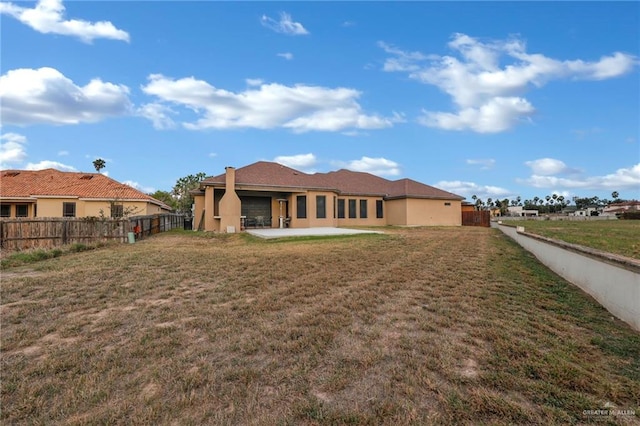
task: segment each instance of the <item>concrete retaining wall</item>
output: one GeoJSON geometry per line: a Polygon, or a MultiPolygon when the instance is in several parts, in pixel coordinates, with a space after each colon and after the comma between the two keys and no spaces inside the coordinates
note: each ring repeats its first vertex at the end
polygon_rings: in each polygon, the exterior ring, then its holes
{"type": "Polygon", "coordinates": [[[582,289],[593,297],[612,314],[631,325],[636,330],[640,331],[640,261],[573,244],[563,242],[528,233],[524,229],[492,223],[496,227],[538,258],[544,264],[559,275],[582,289]]]}

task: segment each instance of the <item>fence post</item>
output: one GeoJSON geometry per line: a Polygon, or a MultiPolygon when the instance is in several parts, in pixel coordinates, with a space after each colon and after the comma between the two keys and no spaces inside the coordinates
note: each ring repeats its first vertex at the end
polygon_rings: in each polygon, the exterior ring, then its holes
{"type": "Polygon", "coordinates": [[[63,219],[62,225],[62,245],[66,245],[67,243],[68,235],[68,219],[63,219]]]}

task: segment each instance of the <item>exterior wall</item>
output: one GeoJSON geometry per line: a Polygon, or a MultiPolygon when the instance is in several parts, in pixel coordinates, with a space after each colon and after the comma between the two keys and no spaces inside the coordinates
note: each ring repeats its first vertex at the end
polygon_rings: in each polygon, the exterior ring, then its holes
{"type": "MultiPolygon", "coordinates": [[[[1,203],[4,207],[4,205],[9,205],[10,210],[10,214],[7,218],[16,218],[17,210],[17,206],[20,205],[26,205],[27,207],[27,216],[25,217],[34,217],[34,215],[35,203],[19,202],[3,202],[1,203]]],[[[26,216],[21,216],[24,217],[26,216]]]]}
{"type": "Polygon", "coordinates": [[[408,198],[408,199],[389,200],[385,202],[386,210],[386,222],[388,225],[411,226],[461,226],[462,222],[461,211],[461,201],[457,200],[445,200],[408,198]],[[444,205],[448,203],[451,205],[444,205]]]}
{"type": "Polygon", "coordinates": [[[397,199],[395,200],[389,200],[385,201],[385,207],[386,225],[394,225],[403,226],[408,225],[407,214],[407,199],[397,199]]]}
{"type": "Polygon", "coordinates": [[[617,260],[615,256],[578,246],[527,234],[523,231],[519,232],[516,228],[502,225],[496,225],[500,230],[513,239],[524,248],[533,254],[544,264],[556,273],[580,288],[589,294],[614,315],[631,325],[635,329],[640,331],[640,263],[631,259],[617,260]]]}
{"type": "MultiPolygon", "coordinates": [[[[68,202],[76,204],[76,212],[75,217],[97,217],[101,216],[100,209],[106,217],[111,217],[111,201],[102,200],[98,201],[88,200],[83,200],[75,198],[39,198],[36,203],[28,204],[28,217],[34,217],[37,209],[37,217],[41,218],[48,217],[63,217],[63,203],[68,202]]],[[[125,211],[130,211],[129,216],[138,215],[147,215],[165,213],[159,206],[142,201],[122,202],[125,211]]],[[[15,218],[16,210],[15,206],[28,203],[6,203],[11,205],[11,217],[15,218]]]]}
{"type": "Polygon", "coordinates": [[[195,195],[194,198],[194,206],[193,229],[197,231],[202,225],[204,230],[204,224],[199,223],[203,220],[202,215],[202,211],[204,210],[205,202],[205,195],[195,195]]]}
{"type": "Polygon", "coordinates": [[[383,226],[387,224],[387,213],[385,203],[383,200],[383,218],[376,218],[376,201],[383,199],[380,197],[354,196],[340,196],[335,200],[345,200],[345,218],[338,218],[337,213],[337,205],[334,206],[334,210],[337,220],[338,226],[383,226]],[[349,218],[349,212],[348,203],[350,199],[356,199],[356,218],[349,218]],[[360,203],[361,200],[367,200],[367,218],[361,218],[360,203]]]}
{"type": "Polygon", "coordinates": [[[337,224],[337,219],[334,218],[334,197],[335,193],[333,192],[309,191],[307,195],[307,209],[308,227],[335,227],[337,224]],[[325,196],[325,218],[317,218],[317,196],[325,196]]]}
{"type": "Polygon", "coordinates": [[[461,226],[462,222],[461,211],[461,202],[457,200],[443,200],[421,199],[407,199],[407,215],[408,225],[437,226],[461,226]]]}
{"type": "Polygon", "coordinates": [[[82,217],[86,216],[84,213],[84,202],[81,202],[76,198],[54,199],[46,198],[44,199],[38,199],[37,204],[37,213],[38,217],[63,217],[63,206],[62,208],[64,202],[76,202],[76,217],[82,217]]]}
{"type": "Polygon", "coordinates": [[[290,195],[289,203],[289,207],[291,219],[290,228],[305,228],[309,227],[309,221],[310,211],[309,202],[310,196],[308,192],[297,192],[290,195]],[[302,219],[297,217],[298,216],[297,205],[297,196],[307,196],[307,218],[302,219]]]}

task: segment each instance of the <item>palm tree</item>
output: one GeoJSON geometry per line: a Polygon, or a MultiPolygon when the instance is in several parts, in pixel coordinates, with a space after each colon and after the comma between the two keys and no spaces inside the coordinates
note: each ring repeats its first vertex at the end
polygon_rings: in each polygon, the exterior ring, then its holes
{"type": "Polygon", "coordinates": [[[99,158],[93,161],[93,165],[97,172],[98,172],[106,166],[106,164],[105,160],[99,158]]]}
{"type": "Polygon", "coordinates": [[[611,195],[614,200],[612,201],[615,202],[620,202],[619,197],[619,193],[617,191],[613,191],[611,195]]]}

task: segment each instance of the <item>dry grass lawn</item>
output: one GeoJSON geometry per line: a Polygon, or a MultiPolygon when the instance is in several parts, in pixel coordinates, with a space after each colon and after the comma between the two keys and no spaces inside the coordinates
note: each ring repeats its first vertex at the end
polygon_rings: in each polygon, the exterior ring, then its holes
{"type": "Polygon", "coordinates": [[[137,243],[72,254],[2,271],[1,308],[2,424],[324,425],[332,424],[506,424],[637,423],[640,418],[640,335],[607,313],[594,300],[553,274],[495,229],[473,228],[419,228],[388,231],[385,235],[264,241],[245,235],[207,235],[195,233],[167,233],[137,243]],[[604,408],[609,403],[622,410],[635,410],[636,415],[596,417],[583,412],[604,408]]]}

